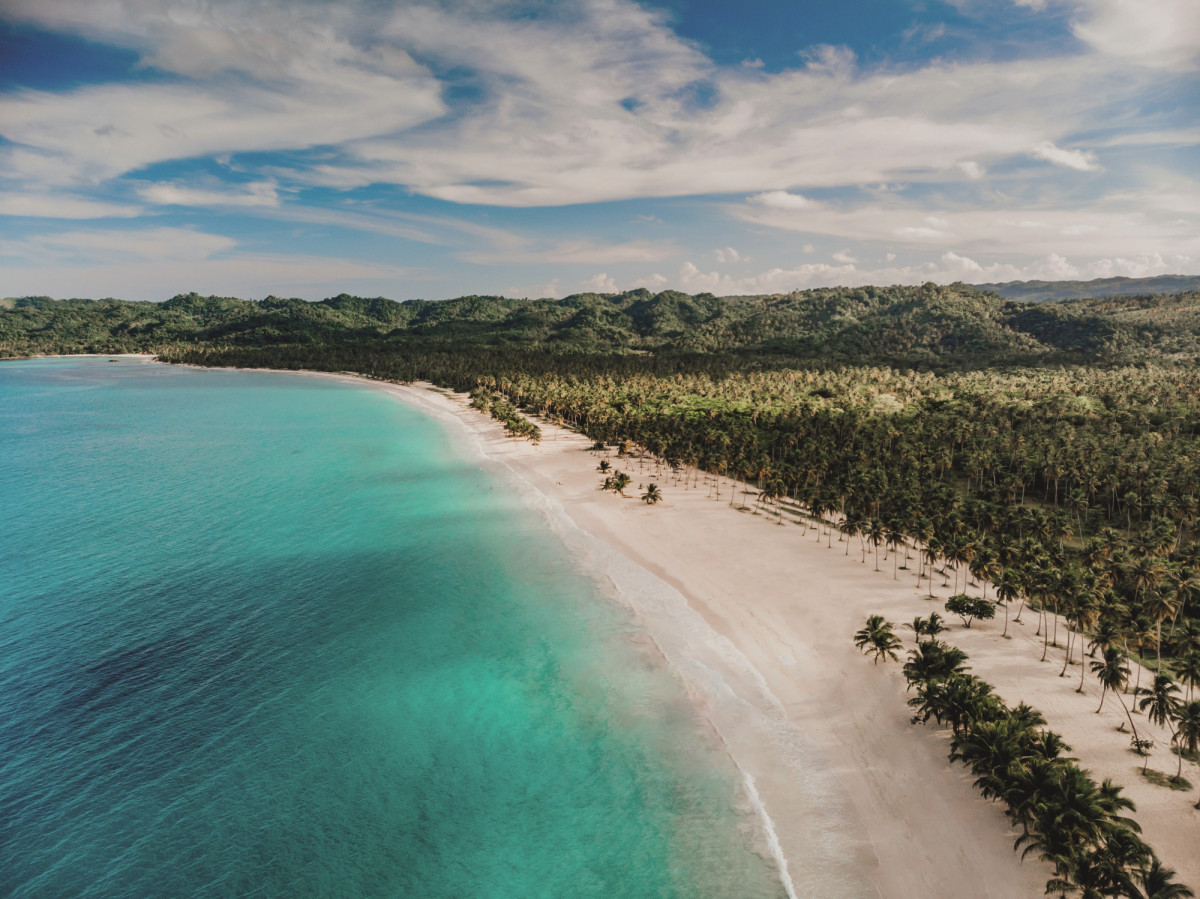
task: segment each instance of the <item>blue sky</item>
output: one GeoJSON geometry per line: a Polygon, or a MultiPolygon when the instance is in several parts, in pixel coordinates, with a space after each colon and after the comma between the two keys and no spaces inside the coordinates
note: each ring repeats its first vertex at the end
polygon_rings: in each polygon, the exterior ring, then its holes
{"type": "Polygon", "coordinates": [[[256,298],[271,294],[317,299],[338,293],[436,299],[471,293],[542,296],[643,287],[729,294],[781,292],[818,286],[1200,273],[1200,4],[1193,0],[703,0],[464,0],[313,2],[298,0],[7,0],[0,10],[0,295],[105,296],[157,300],[188,290],[256,298]]]}

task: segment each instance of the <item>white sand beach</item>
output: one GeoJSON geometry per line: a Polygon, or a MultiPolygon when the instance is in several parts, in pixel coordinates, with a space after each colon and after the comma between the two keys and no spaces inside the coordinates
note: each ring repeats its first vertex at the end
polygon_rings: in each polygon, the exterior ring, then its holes
{"type": "MultiPolygon", "coordinates": [[[[894,579],[891,559],[876,572],[873,557],[828,535],[729,506],[731,481],[722,479],[720,501],[705,487],[684,487],[627,458],[612,461],[634,477],[626,498],[603,492],[589,439],[541,421],[541,444],[507,438],[496,421],[468,407],[464,396],[418,384],[379,387],[445,421],[453,436],[524,485],[527,495],[566,518],[591,545],[592,562],[610,548],[620,564],[607,567],[615,585],[678,673],[749,782],[773,828],[763,847],[778,860],[788,894],[799,897],[876,896],[891,899],[1042,896],[1050,868],[1033,856],[1022,862],[1013,850],[1014,833],[998,806],[978,795],[965,768],[948,762],[948,732],[937,725],[912,725],[899,663],[873,664],[853,647],[852,636],[870,613],[883,614],[912,645],[903,623],[941,609],[952,590],[935,578],[935,601],[907,570],[894,579]],[[663,489],[664,501],[652,507],[638,500],[637,484],[654,480],[663,489]],[[686,608],[671,608],[668,600],[640,601],[633,593],[658,596],[664,590],[686,608]]],[[[1193,808],[1198,791],[1179,792],[1149,783],[1139,773],[1143,760],[1131,752],[1121,707],[1111,694],[1098,715],[1099,687],[1090,676],[1079,694],[1077,664],[1060,678],[1064,650],[1051,647],[1045,663],[1035,615],[1028,610],[1002,639],[1003,621],[977,622],[968,630],[947,614],[952,629],[942,636],[968,652],[971,670],[990,683],[1010,706],[1023,700],[1041,711],[1097,781],[1111,776],[1135,802],[1144,837],[1184,883],[1200,888],[1200,812],[1193,808]]],[[[1137,715],[1138,730],[1156,740],[1149,767],[1173,775],[1177,763],[1166,732],[1137,715]]],[[[1200,768],[1185,761],[1184,775],[1200,786],[1200,768]]]]}

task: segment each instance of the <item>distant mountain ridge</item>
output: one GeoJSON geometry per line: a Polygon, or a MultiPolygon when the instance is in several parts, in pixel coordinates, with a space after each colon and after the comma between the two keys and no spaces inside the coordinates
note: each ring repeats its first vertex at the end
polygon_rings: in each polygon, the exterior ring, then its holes
{"type": "Polygon", "coordinates": [[[594,355],[727,357],[753,366],[875,364],[922,368],[978,367],[982,365],[1117,364],[1157,360],[1200,360],[1200,292],[1044,302],[1011,300],[964,284],[818,289],[778,295],[729,297],[641,289],[611,294],[580,294],[556,300],[474,296],[441,301],[404,301],[341,295],[317,302],[271,297],[258,301],[184,293],[162,303],[25,297],[0,306],[0,357],[47,353],[147,351],[183,346],[248,350],[291,347],[305,350],[368,351],[404,359],[426,354],[594,355]]]}
{"type": "Polygon", "coordinates": [[[1106,298],[1123,296],[1173,294],[1183,292],[1200,290],[1200,275],[1164,275],[1146,278],[1113,277],[1086,281],[1047,281],[1037,280],[979,284],[971,285],[979,289],[994,292],[1010,300],[1033,301],[1051,301],[1071,299],[1106,298]]]}

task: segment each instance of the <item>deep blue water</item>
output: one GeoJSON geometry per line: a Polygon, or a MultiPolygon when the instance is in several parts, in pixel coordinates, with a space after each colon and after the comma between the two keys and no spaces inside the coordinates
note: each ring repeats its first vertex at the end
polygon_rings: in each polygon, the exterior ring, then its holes
{"type": "Polygon", "coordinates": [[[734,805],[734,774],[706,739],[674,679],[648,658],[629,619],[569,557],[548,526],[493,478],[459,456],[439,425],[374,389],[297,376],[174,368],[133,361],[47,359],[0,364],[0,896],[776,896],[780,889],[770,866],[751,850],[734,805]]]}

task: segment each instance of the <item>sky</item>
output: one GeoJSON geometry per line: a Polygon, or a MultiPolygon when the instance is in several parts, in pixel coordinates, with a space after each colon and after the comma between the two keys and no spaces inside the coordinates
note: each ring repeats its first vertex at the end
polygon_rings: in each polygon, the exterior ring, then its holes
{"type": "Polygon", "coordinates": [[[187,291],[243,297],[356,295],[435,299],[474,294],[540,297],[646,288],[728,295],[774,293],[814,287],[1200,274],[1200,0],[420,0],[5,0],[0,6],[0,294],[161,300],[187,291]]]}

